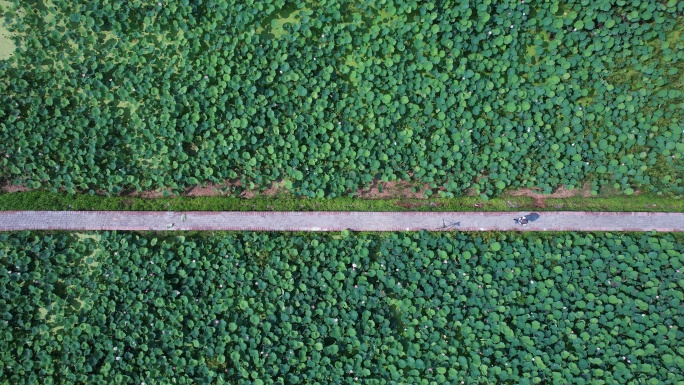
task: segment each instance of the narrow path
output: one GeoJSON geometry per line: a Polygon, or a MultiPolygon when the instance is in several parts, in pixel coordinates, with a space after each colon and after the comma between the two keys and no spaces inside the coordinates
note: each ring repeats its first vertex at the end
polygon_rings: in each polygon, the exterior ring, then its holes
{"type": "Polygon", "coordinates": [[[649,231],[654,230],[662,232],[684,231],[684,213],[651,213],[629,212],[616,213],[602,212],[540,212],[536,220],[523,227],[514,223],[514,218],[531,214],[527,212],[167,212],[103,211],[0,211],[0,231],[37,230],[240,230],[267,231],[339,231],[347,229],[357,231],[415,231],[419,230],[450,231],[456,230],[463,231],[518,230],[529,231],[649,231]]]}

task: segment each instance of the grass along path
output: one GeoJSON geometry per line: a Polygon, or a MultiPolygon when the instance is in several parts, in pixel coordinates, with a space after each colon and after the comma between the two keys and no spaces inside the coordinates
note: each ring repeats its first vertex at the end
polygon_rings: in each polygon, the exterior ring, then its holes
{"type": "Polygon", "coordinates": [[[613,212],[629,211],[638,212],[684,212],[684,199],[651,195],[615,196],[586,198],[580,197],[535,199],[523,196],[494,198],[486,201],[479,197],[436,198],[420,199],[399,198],[383,199],[339,198],[326,199],[306,198],[295,198],[290,196],[243,198],[220,196],[153,198],[92,196],[84,194],[71,195],[64,193],[53,193],[45,191],[30,191],[26,192],[0,193],[0,211],[25,210],[142,211],[393,211],[452,211],[457,212],[468,211],[481,212],[504,211],[596,211],[613,212]]]}

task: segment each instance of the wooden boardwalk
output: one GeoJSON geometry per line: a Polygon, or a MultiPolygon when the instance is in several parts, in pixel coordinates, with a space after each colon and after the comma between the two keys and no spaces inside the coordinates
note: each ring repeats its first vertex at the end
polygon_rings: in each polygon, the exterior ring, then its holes
{"type": "Polygon", "coordinates": [[[527,212],[153,212],[131,211],[0,211],[0,231],[41,230],[64,230],[68,231],[97,230],[160,231],[171,230],[292,231],[416,231],[420,230],[441,231],[501,231],[509,230],[532,231],[640,231],[679,232],[684,231],[684,213],[596,212],[539,212],[539,218],[523,227],[514,223],[514,218],[531,214],[527,212]]]}

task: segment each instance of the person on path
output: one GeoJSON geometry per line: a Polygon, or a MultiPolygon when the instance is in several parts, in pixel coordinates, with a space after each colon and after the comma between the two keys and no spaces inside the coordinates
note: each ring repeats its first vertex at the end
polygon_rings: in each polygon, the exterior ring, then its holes
{"type": "Polygon", "coordinates": [[[527,216],[524,216],[514,219],[516,224],[521,224],[519,225],[525,226],[530,221],[525,217],[527,216]]]}

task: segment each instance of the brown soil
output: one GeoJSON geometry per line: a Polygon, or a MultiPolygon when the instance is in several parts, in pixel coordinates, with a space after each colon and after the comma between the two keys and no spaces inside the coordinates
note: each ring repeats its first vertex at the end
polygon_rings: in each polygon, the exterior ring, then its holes
{"type": "Polygon", "coordinates": [[[13,185],[8,182],[9,183],[6,183],[0,187],[0,191],[9,193],[18,192],[23,192],[31,190],[29,189],[23,185],[13,185]]]}
{"type": "MultiPolygon", "coordinates": [[[[395,198],[412,199],[424,199],[426,190],[430,188],[429,184],[423,184],[417,192],[412,191],[415,183],[404,181],[384,182],[380,180],[376,180],[367,189],[357,189],[358,196],[363,199],[391,199],[395,198]]],[[[221,191],[221,186],[234,187],[241,187],[240,181],[227,181],[222,184],[218,184],[208,183],[205,188],[198,185],[187,189],[180,195],[197,197],[202,196],[212,196],[227,195],[221,191]]],[[[252,190],[244,190],[238,196],[239,198],[250,199],[254,198],[258,196],[265,197],[273,197],[291,194],[285,187],[285,181],[280,181],[270,184],[264,191],[252,190]]],[[[145,192],[134,192],[124,195],[146,198],[156,198],[164,196],[162,191],[147,191],[145,192]]]]}
{"type": "MultiPolygon", "coordinates": [[[[226,180],[223,184],[207,183],[206,186],[197,185],[186,189],[180,196],[197,197],[231,195],[227,192],[223,192],[222,187],[241,187],[241,181],[226,180]]],[[[270,184],[268,188],[261,192],[257,190],[243,190],[238,196],[239,198],[250,199],[257,196],[274,197],[280,195],[286,194],[285,183],[281,181],[270,184]]],[[[132,192],[129,196],[133,196],[145,198],[156,198],[163,197],[163,191],[146,191],[142,192],[132,192]]]]}
{"type": "Polygon", "coordinates": [[[570,190],[564,187],[560,187],[550,194],[545,194],[537,192],[539,190],[529,189],[520,189],[508,192],[506,196],[526,196],[534,199],[534,206],[542,208],[546,207],[545,200],[549,198],[566,198],[579,196],[587,198],[592,196],[591,193],[591,186],[589,183],[585,183],[581,189],[576,189],[570,190]]]}
{"type": "MultiPolygon", "coordinates": [[[[356,190],[360,199],[425,199],[425,191],[431,187],[428,183],[422,185],[418,191],[415,192],[411,189],[417,184],[405,181],[384,182],[379,180],[372,182],[371,187],[356,190]]],[[[240,181],[227,181],[222,184],[207,183],[206,187],[196,186],[186,189],[181,196],[191,196],[193,197],[227,195],[221,191],[221,186],[234,187],[241,187],[240,181]]],[[[287,195],[291,194],[285,187],[285,181],[279,181],[271,184],[264,191],[252,190],[244,190],[238,196],[239,198],[250,199],[254,198],[258,196],[265,197],[273,197],[287,195]]],[[[136,193],[126,195],[147,198],[155,198],[164,196],[162,191],[148,191],[136,193]]],[[[411,206],[412,204],[399,201],[399,205],[405,204],[411,206]]]]}
{"type": "Polygon", "coordinates": [[[289,193],[285,186],[285,182],[283,181],[279,181],[271,184],[267,189],[262,192],[261,193],[261,194],[269,197],[273,197],[281,195],[288,195],[289,193]]]}
{"type": "MultiPolygon", "coordinates": [[[[163,191],[159,190],[151,190],[153,191],[136,192],[132,192],[128,194],[123,194],[121,195],[133,197],[138,197],[150,199],[155,198],[161,198],[165,195],[163,195],[163,191]]],[[[98,192],[98,195],[104,195],[104,193],[98,192]]]]}
{"type": "MultiPolygon", "coordinates": [[[[187,189],[186,188],[185,192],[181,195],[194,197],[209,196],[222,195],[221,189],[222,185],[212,183],[208,183],[203,188],[200,184],[187,189]]],[[[225,184],[223,185],[229,186],[229,184],[225,184]]]]}
{"type": "MultiPolygon", "coordinates": [[[[254,190],[245,190],[241,192],[238,196],[239,198],[250,199],[254,198],[258,196],[265,197],[272,197],[290,194],[285,187],[285,181],[278,181],[270,184],[266,189],[262,191],[254,190]]],[[[230,185],[238,187],[241,186],[240,182],[238,181],[230,185]]]]}
{"type": "Polygon", "coordinates": [[[418,191],[412,191],[413,187],[417,184],[405,181],[399,181],[385,182],[380,180],[376,180],[366,189],[361,189],[357,190],[357,193],[360,198],[367,199],[390,199],[394,198],[417,199],[425,199],[425,191],[430,188],[430,184],[423,184],[418,191]]]}

